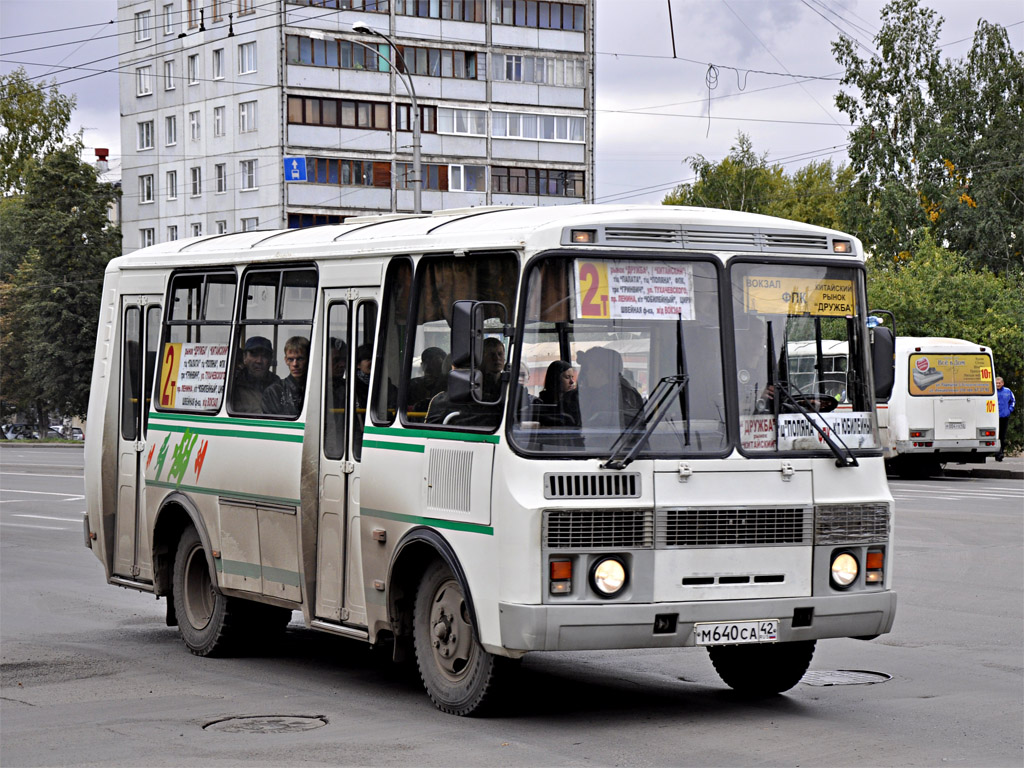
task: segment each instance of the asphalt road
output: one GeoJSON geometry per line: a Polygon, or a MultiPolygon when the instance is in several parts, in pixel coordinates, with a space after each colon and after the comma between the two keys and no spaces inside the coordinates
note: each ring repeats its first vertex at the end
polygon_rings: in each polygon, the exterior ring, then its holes
{"type": "Polygon", "coordinates": [[[773,765],[1020,766],[1024,760],[1024,569],[1024,480],[955,478],[891,482],[898,503],[896,573],[899,604],[894,632],[875,641],[833,640],[820,642],[810,670],[829,680],[845,669],[890,675],[888,682],[823,686],[802,683],[782,697],[746,702],[723,687],[703,650],[535,654],[525,659],[503,716],[464,720],[438,713],[428,701],[413,670],[395,666],[363,645],[292,626],[280,645],[239,658],[216,660],[192,657],[164,619],[164,602],[105,584],[101,565],[83,545],[81,450],[0,445],[0,764],[6,767],[55,765],[162,766],[404,765],[431,766],[773,765]]]}

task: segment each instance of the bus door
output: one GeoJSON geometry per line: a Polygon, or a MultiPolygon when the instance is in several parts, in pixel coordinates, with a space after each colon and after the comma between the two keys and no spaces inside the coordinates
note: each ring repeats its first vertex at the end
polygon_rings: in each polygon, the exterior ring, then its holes
{"type": "Polygon", "coordinates": [[[146,542],[144,479],[146,434],[161,325],[161,296],[127,296],[122,299],[121,387],[118,439],[118,484],[113,571],[116,575],[139,581],[152,581],[152,561],[146,542]]]}
{"type": "Polygon", "coordinates": [[[375,333],[379,290],[375,288],[352,288],[325,291],[325,323],[323,360],[324,380],[322,403],[322,440],[319,485],[319,508],[315,616],[331,621],[365,625],[366,614],[360,545],[360,483],[362,439],[368,399],[369,363],[373,359],[372,346],[375,333]]]}

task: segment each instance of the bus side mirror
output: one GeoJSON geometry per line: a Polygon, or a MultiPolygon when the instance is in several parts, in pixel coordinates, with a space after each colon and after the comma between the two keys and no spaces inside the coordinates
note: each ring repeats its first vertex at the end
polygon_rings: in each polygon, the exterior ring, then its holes
{"type": "Polygon", "coordinates": [[[453,303],[452,310],[450,345],[453,370],[448,374],[448,396],[450,401],[456,403],[473,402],[495,404],[500,401],[487,401],[484,396],[484,378],[482,370],[485,332],[492,334],[498,333],[507,338],[512,329],[504,322],[508,311],[501,302],[460,300],[453,303]]]}
{"type": "Polygon", "coordinates": [[[891,330],[883,326],[878,326],[871,330],[871,354],[874,373],[874,392],[876,400],[886,401],[890,398],[894,384],[895,375],[894,364],[894,338],[891,330]]]}

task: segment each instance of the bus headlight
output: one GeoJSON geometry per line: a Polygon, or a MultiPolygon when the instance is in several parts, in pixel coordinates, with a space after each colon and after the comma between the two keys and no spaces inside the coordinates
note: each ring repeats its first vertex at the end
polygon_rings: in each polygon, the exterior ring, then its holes
{"type": "Polygon", "coordinates": [[[857,560],[850,552],[841,552],[833,556],[831,567],[831,580],[834,587],[840,589],[846,589],[855,581],[859,573],[859,565],[857,560]]]}
{"type": "Polygon", "coordinates": [[[617,557],[606,557],[595,562],[590,572],[590,583],[595,592],[604,597],[610,597],[614,596],[623,590],[627,582],[627,572],[624,563],[617,557]]]}

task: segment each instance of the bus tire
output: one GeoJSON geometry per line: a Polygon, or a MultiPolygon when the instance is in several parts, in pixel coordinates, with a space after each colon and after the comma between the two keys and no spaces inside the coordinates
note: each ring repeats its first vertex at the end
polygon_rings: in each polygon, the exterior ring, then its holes
{"type": "Polygon", "coordinates": [[[180,632],[186,645],[193,654],[200,656],[213,656],[222,655],[229,650],[233,640],[235,619],[234,601],[218,592],[214,587],[205,551],[197,530],[190,526],[184,530],[178,544],[173,571],[173,598],[180,632]]]}
{"type": "Polygon", "coordinates": [[[722,681],[739,693],[751,696],[767,696],[781,693],[794,687],[807,671],[814,653],[815,640],[784,643],[714,646],[708,648],[711,660],[722,681]]]}
{"type": "Polygon", "coordinates": [[[462,586],[445,563],[437,560],[428,565],[416,593],[413,615],[413,641],[418,669],[426,691],[437,708],[446,713],[462,716],[481,714],[492,697],[503,661],[483,649],[476,636],[462,586]]]}

